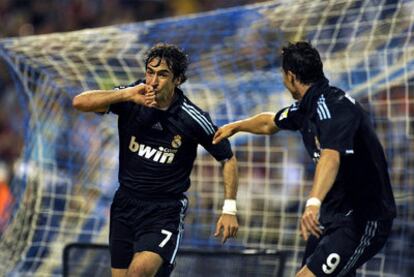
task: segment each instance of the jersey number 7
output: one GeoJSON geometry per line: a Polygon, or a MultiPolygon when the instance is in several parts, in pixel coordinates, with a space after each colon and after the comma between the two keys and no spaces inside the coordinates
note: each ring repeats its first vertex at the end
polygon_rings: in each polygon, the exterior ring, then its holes
{"type": "Polygon", "coordinates": [[[166,235],[165,239],[159,244],[159,247],[163,248],[169,240],[171,238],[172,234],[173,233],[167,230],[162,229],[161,232],[162,234],[166,235]]]}

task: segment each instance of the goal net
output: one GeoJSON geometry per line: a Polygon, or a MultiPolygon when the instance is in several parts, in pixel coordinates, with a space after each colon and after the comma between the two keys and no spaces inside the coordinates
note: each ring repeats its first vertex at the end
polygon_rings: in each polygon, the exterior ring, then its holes
{"type": "MultiPolygon", "coordinates": [[[[276,111],[293,102],[283,86],[279,59],[280,47],[289,41],[308,40],[320,51],[326,73],[332,84],[343,89],[356,98],[369,110],[387,155],[398,211],[392,235],[382,252],[358,271],[361,276],[407,276],[414,271],[414,212],[413,208],[414,180],[414,2],[409,0],[347,0],[329,1],[281,0],[176,18],[63,33],[0,40],[0,57],[7,63],[16,84],[16,97],[20,100],[19,122],[24,138],[24,149],[14,167],[11,189],[15,200],[10,208],[12,216],[7,223],[0,239],[0,273],[45,276],[62,274],[62,252],[65,245],[72,242],[93,243],[107,243],[110,200],[117,188],[118,142],[115,116],[101,116],[77,112],[70,106],[73,96],[86,89],[110,88],[116,85],[129,83],[144,75],[143,53],[157,42],[175,43],[187,51],[192,62],[188,71],[189,80],[182,87],[187,96],[210,113],[213,120],[220,125],[264,111],[276,111]]],[[[231,139],[239,164],[240,175],[238,199],[240,231],[237,239],[229,241],[224,247],[232,249],[255,248],[276,249],[287,253],[285,275],[291,277],[299,267],[305,244],[299,234],[299,219],[312,182],[314,166],[306,154],[297,133],[283,132],[275,136],[257,136],[240,134],[231,139]]],[[[186,220],[183,245],[195,247],[223,247],[212,235],[221,208],[223,195],[220,166],[201,148],[192,175],[192,185],[189,192],[190,206],[186,220]]]]}
{"type": "MultiPolygon", "coordinates": [[[[285,257],[283,252],[268,250],[247,249],[241,250],[231,250],[220,248],[194,248],[182,247],[177,251],[176,263],[173,271],[170,277],[191,276],[205,276],[226,277],[230,276],[245,277],[257,276],[266,277],[284,277],[284,269],[285,257]]],[[[73,243],[66,246],[63,253],[63,277],[93,276],[102,277],[111,276],[110,264],[110,257],[108,245],[89,244],[73,243]]]]}

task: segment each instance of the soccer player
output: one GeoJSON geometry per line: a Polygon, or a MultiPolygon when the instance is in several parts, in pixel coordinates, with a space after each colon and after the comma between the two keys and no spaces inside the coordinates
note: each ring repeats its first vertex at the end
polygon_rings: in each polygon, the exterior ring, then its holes
{"type": "Polygon", "coordinates": [[[268,112],[225,125],[216,132],[213,143],[218,143],[238,132],[245,132],[270,135],[282,130],[300,131],[306,148],[311,157],[316,163],[316,169],[312,187],[300,223],[302,237],[307,241],[302,267],[296,276],[355,276],[356,269],[376,254],[383,246],[390,233],[393,219],[396,215],[396,208],[389,178],[387,164],[383,150],[368,116],[359,103],[340,89],[329,85],[323,71],[323,65],[318,51],[306,42],[298,42],[284,47],[282,53],[282,65],[283,81],[285,86],[297,102],[275,113],[268,112]]]}
{"type": "Polygon", "coordinates": [[[190,175],[196,156],[198,143],[202,145],[211,155],[223,164],[224,200],[223,211],[217,222],[215,236],[222,236],[223,244],[228,238],[235,237],[238,229],[238,222],[236,217],[237,163],[227,139],[213,145],[212,140],[217,127],[213,124],[208,114],[201,110],[185,96],[179,86],[186,81],[186,71],[188,64],[187,55],[176,46],[168,44],[158,44],[151,48],[145,59],[145,80],[139,80],[128,86],[122,86],[112,90],[98,90],[86,91],[73,98],[73,106],[80,111],[106,113],[111,112],[118,115],[118,128],[120,145],[119,156],[119,188],[114,197],[111,207],[109,240],[111,257],[112,276],[170,276],[183,231],[183,222],[188,203],[185,193],[190,185],[190,175]]]}

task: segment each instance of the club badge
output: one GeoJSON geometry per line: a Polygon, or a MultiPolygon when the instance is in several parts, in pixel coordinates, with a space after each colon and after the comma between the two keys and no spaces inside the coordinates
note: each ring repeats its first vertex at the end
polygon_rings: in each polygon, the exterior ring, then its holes
{"type": "Polygon", "coordinates": [[[173,148],[179,148],[181,145],[182,144],[181,137],[180,135],[176,135],[175,137],[174,135],[174,138],[171,144],[173,148]]]}

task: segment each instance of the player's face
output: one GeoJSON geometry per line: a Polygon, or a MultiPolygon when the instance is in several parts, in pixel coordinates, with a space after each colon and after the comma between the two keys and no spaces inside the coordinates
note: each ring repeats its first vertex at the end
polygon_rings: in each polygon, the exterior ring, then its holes
{"type": "Polygon", "coordinates": [[[156,94],[156,102],[162,102],[167,101],[172,97],[175,88],[178,84],[176,79],[175,81],[173,73],[168,66],[164,59],[154,58],[148,63],[146,71],[146,84],[153,87],[156,94]]]}
{"type": "Polygon", "coordinates": [[[282,69],[283,80],[284,86],[288,89],[292,96],[295,100],[300,100],[300,94],[295,86],[295,77],[289,70],[287,73],[282,69]]]}

